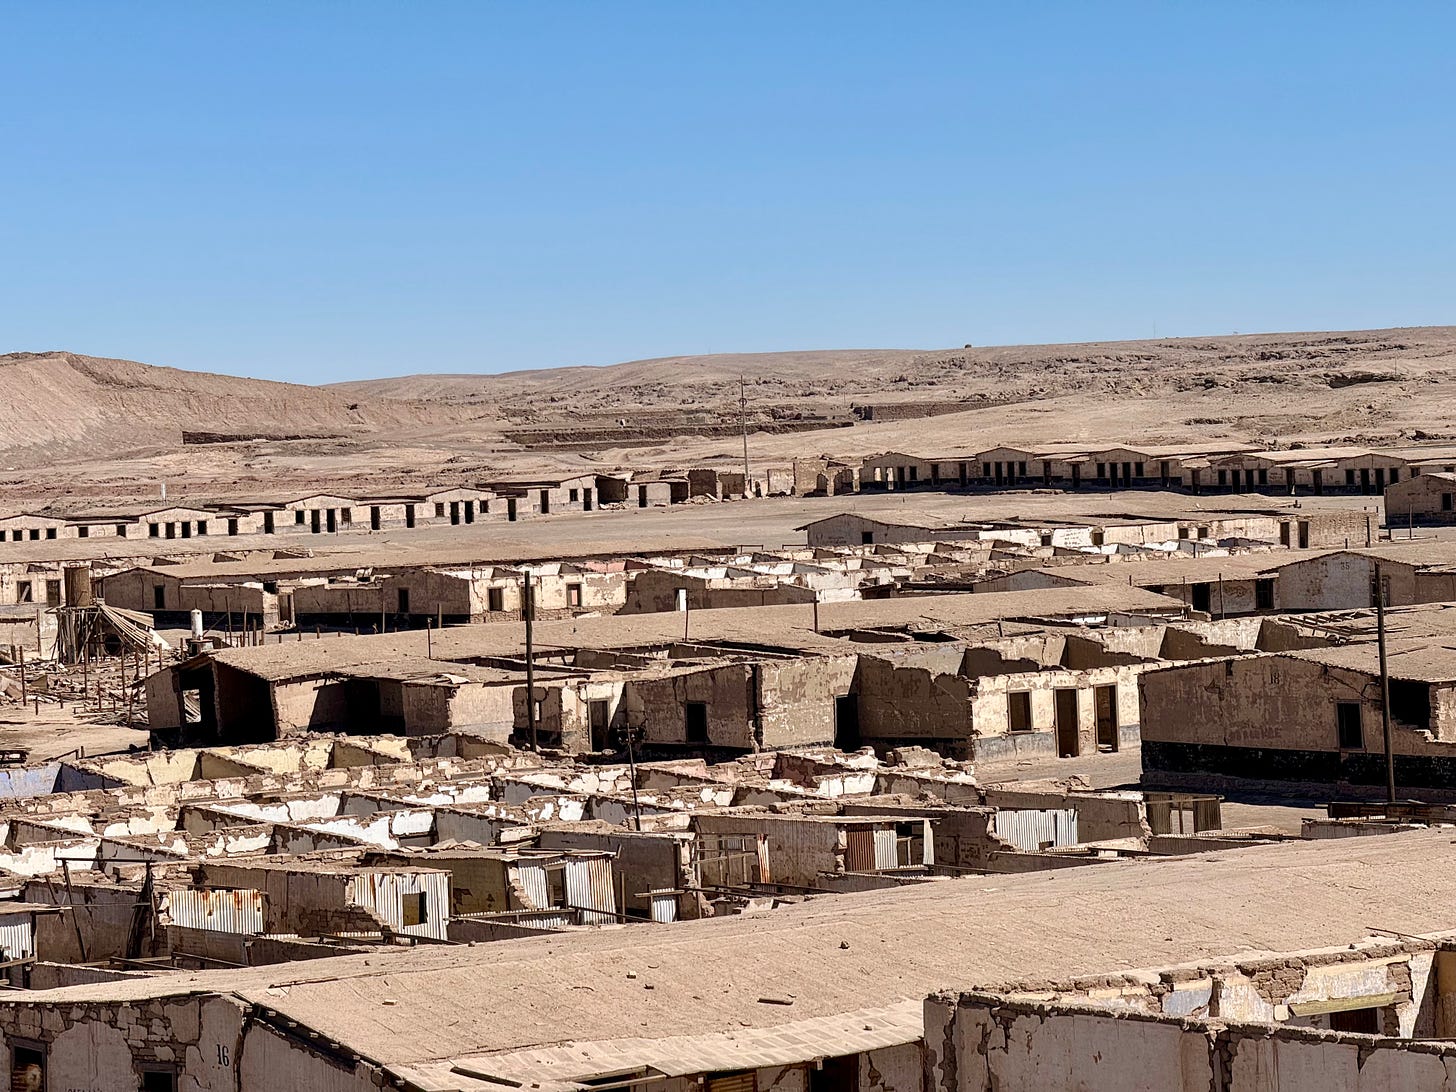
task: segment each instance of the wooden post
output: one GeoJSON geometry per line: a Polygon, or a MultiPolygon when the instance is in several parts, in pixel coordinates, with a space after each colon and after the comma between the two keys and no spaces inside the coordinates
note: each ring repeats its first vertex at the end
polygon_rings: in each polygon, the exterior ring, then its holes
{"type": "Polygon", "coordinates": [[[526,667],[528,736],[533,752],[539,752],[538,731],[535,712],[533,644],[534,597],[529,573],[523,579],[523,593],[522,604],[525,626],[525,649],[526,667]]]}
{"type": "Polygon", "coordinates": [[[1387,803],[1393,804],[1396,799],[1392,728],[1389,706],[1390,701],[1385,622],[1386,592],[1381,562],[1375,562],[1375,592],[1377,623],[1378,656],[1381,692],[1381,712],[1386,773],[1387,803]]]}
{"type": "Polygon", "coordinates": [[[21,698],[22,706],[24,706],[27,700],[27,682],[25,656],[25,650],[22,645],[19,649],[19,679],[21,690],[21,698]]]}

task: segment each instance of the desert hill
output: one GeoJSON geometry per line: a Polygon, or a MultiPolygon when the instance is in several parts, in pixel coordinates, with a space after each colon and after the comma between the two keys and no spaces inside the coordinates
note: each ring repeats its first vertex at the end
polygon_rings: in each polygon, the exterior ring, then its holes
{"type": "Polygon", "coordinates": [[[318,387],[235,378],[61,352],[0,355],[9,410],[0,422],[0,498],[13,507],[66,496],[119,496],[171,480],[175,487],[233,496],[352,483],[355,490],[386,490],[425,480],[475,481],[568,469],[733,464],[742,459],[738,427],[739,374],[746,376],[753,462],[785,465],[796,456],[827,454],[851,459],[884,450],[939,452],[1061,441],[1163,443],[1233,439],[1276,446],[1318,442],[1392,444],[1456,438],[1456,327],[1425,327],[1351,332],[1265,334],[1102,343],[922,350],[856,350],[677,357],[496,375],[419,375],[318,387]]]}
{"type": "MultiPolygon", "coordinates": [[[[1099,343],[982,347],[942,350],[849,350],[656,358],[613,365],[485,375],[422,375],[339,384],[329,388],[356,397],[407,398],[488,408],[512,422],[534,426],[645,414],[707,414],[730,420],[736,412],[740,374],[746,376],[749,405],[760,413],[847,416],[853,406],[869,403],[962,403],[978,429],[1020,416],[1009,408],[1037,410],[1036,441],[1094,435],[1174,442],[1214,433],[1276,442],[1283,438],[1419,439],[1418,433],[1450,435],[1445,423],[1456,404],[1456,327],[1421,327],[1370,331],[1262,334],[1099,343]]],[[[957,413],[932,429],[967,427],[957,413]]]]}
{"type": "Polygon", "coordinates": [[[0,375],[11,410],[0,416],[0,448],[11,462],[60,459],[181,445],[183,432],[270,437],[335,435],[461,420],[467,414],[451,407],[362,397],[312,386],[239,378],[63,352],[21,353],[0,356],[0,375]]]}

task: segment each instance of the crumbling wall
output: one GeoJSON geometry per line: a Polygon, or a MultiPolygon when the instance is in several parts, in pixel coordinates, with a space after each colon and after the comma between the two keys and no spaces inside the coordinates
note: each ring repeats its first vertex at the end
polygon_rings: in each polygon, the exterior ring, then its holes
{"type": "Polygon", "coordinates": [[[765,660],[757,665],[758,711],[761,730],[761,746],[768,749],[813,744],[832,744],[835,739],[835,698],[851,693],[859,657],[851,655],[790,660],[765,660]]]}

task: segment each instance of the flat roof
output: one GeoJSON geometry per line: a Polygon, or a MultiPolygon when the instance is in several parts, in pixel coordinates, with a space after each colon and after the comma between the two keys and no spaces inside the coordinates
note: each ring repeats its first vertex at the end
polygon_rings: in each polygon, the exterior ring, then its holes
{"type": "Polygon", "coordinates": [[[766,1029],[921,999],[933,992],[1011,980],[1051,980],[1214,957],[1290,951],[1358,942],[1374,928],[1422,935],[1456,926],[1456,853],[1449,831],[1425,829],[1370,838],[1294,841],[1178,858],[1125,860],[1044,872],[944,879],[887,891],[814,898],[764,914],[650,925],[593,928],[472,946],[431,946],[252,968],[188,972],[7,995],[0,1004],[36,1006],[135,1001],[216,992],[264,1006],[377,1062],[393,1066],[574,1043],[615,1043],[766,1029]],[[764,996],[789,997],[791,1005],[763,1004],[764,996]]]}

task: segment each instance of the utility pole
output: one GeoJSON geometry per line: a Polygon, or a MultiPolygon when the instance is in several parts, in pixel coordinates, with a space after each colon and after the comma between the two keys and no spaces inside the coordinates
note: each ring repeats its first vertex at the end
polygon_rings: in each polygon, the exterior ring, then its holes
{"type": "Polygon", "coordinates": [[[749,458],[748,451],[748,436],[746,420],[746,383],[744,375],[740,373],[740,422],[743,448],[744,480],[744,493],[746,498],[751,495],[749,458]]]}
{"type": "Polygon", "coordinates": [[[539,752],[539,745],[534,688],[533,633],[534,609],[534,600],[531,577],[528,572],[523,578],[522,608],[525,626],[525,648],[526,668],[528,736],[532,752],[539,752]]]}
{"type": "Polygon", "coordinates": [[[629,764],[629,776],[631,780],[631,792],[633,804],[634,820],[634,829],[639,832],[641,831],[640,805],[638,799],[634,741],[634,729],[630,724],[623,728],[627,748],[629,764]]]}
{"type": "Polygon", "coordinates": [[[1375,562],[1375,591],[1377,626],[1377,638],[1381,695],[1381,712],[1386,771],[1387,803],[1394,804],[1396,797],[1392,729],[1389,707],[1390,701],[1385,618],[1386,594],[1385,580],[1381,563],[1375,562]]]}

